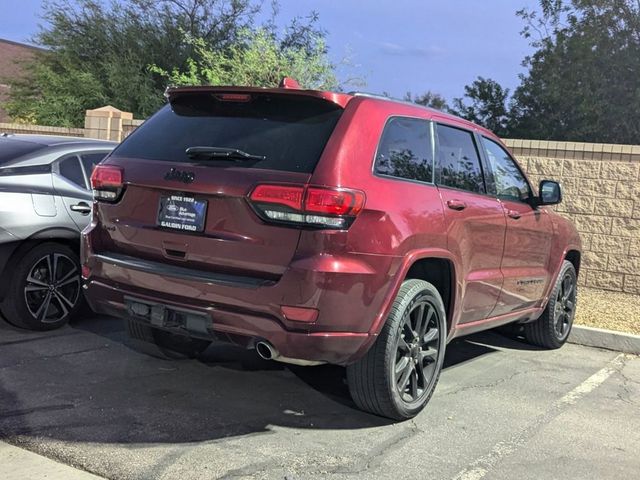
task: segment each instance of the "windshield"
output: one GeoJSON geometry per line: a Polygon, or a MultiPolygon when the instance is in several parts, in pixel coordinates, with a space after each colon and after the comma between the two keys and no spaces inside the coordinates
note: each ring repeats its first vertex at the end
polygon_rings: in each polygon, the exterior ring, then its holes
{"type": "Polygon", "coordinates": [[[223,149],[236,149],[257,157],[263,157],[240,163],[234,162],[232,158],[217,157],[200,159],[215,165],[229,163],[245,167],[312,173],[342,112],[339,106],[321,99],[296,95],[254,94],[247,96],[247,101],[224,101],[219,99],[220,95],[209,93],[199,93],[182,96],[163,108],[140,127],[117,148],[114,154],[122,157],[185,162],[193,162],[194,158],[186,153],[187,149],[195,147],[215,147],[223,149]]]}

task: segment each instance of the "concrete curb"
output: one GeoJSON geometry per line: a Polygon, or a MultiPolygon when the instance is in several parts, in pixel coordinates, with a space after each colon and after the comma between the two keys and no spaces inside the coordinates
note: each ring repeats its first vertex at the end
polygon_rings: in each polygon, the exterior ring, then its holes
{"type": "Polygon", "coordinates": [[[636,335],[585,326],[573,325],[571,333],[568,339],[568,342],[576,344],[594,347],[640,355],[640,336],[636,335]]]}
{"type": "Polygon", "coordinates": [[[16,446],[0,441],[0,476],[5,480],[22,480],[26,479],[41,480],[103,480],[102,478],[81,470],[72,467],[16,446]]]}

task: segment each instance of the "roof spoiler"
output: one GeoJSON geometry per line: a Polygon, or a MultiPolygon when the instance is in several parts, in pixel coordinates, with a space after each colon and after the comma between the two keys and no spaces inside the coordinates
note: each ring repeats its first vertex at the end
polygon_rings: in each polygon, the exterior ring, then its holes
{"type": "Polygon", "coordinates": [[[191,94],[203,93],[224,94],[241,94],[264,93],[294,95],[313,97],[334,103],[344,108],[354,95],[318,90],[302,89],[297,81],[289,77],[284,77],[277,88],[254,87],[242,86],[168,86],[163,94],[169,103],[181,96],[191,94]]]}

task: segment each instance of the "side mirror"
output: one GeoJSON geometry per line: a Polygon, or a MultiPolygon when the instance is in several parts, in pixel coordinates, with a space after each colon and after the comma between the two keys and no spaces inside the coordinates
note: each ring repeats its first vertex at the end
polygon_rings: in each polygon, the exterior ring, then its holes
{"type": "Polygon", "coordinates": [[[553,205],[558,204],[562,202],[562,190],[560,185],[558,182],[550,180],[542,180],[539,185],[539,196],[537,200],[537,205],[553,205]]]}

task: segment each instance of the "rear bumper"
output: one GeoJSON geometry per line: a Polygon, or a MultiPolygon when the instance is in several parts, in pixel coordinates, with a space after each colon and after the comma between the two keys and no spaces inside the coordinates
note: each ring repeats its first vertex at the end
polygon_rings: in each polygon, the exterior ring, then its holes
{"type": "Polygon", "coordinates": [[[84,286],[87,299],[96,312],[122,317],[128,315],[127,299],[133,298],[162,304],[175,309],[187,309],[199,313],[208,319],[206,329],[208,336],[230,341],[250,348],[259,340],[268,340],[284,357],[344,365],[353,362],[366,353],[378,333],[372,330],[375,318],[381,313],[399,258],[376,255],[350,255],[344,259],[317,257],[295,260],[279,281],[263,284],[235,284],[228,279],[188,277],[188,269],[171,269],[160,272],[152,270],[149,262],[136,263],[111,255],[83,254],[84,264],[90,268],[90,274],[84,286]],[[317,309],[319,313],[315,323],[292,321],[281,314],[282,305],[317,309]]]}
{"type": "MultiPolygon", "coordinates": [[[[284,356],[303,360],[318,361],[336,364],[346,364],[358,358],[360,352],[368,348],[370,337],[368,333],[348,332],[303,332],[287,330],[278,319],[266,317],[255,313],[230,311],[220,307],[208,306],[195,301],[188,303],[189,310],[200,312],[210,320],[207,326],[211,338],[226,340],[247,347],[253,347],[258,340],[267,340],[284,356]]],[[[151,302],[160,302],[170,308],[185,309],[185,303],[172,301],[157,295],[143,293],[140,289],[116,287],[99,280],[92,279],[84,283],[85,295],[93,310],[99,313],[122,317],[128,315],[127,311],[126,298],[131,297],[151,302]]],[[[203,336],[201,332],[195,332],[195,336],[203,336]]]]}

